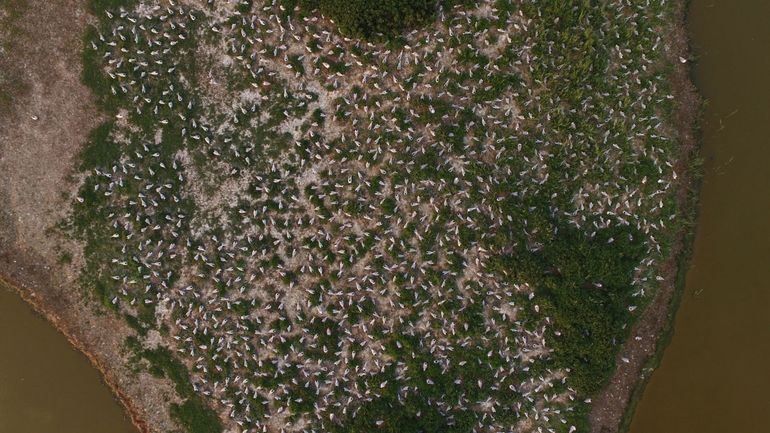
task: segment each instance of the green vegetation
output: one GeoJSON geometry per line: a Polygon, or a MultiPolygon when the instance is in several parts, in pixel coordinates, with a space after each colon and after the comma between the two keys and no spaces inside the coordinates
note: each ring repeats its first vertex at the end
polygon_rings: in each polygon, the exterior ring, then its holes
{"type": "Polygon", "coordinates": [[[330,433],[355,433],[367,431],[378,431],[390,433],[450,433],[467,431],[467,425],[462,427],[449,426],[446,417],[428,404],[426,400],[415,396],[409,396],[404,402],[398,401],[393,397],[383,397],[365,404],[358,409],[357,416],[339,426],[335,425],[331,427],[330,433]]]}
{"type": "Polygon", "coordinates": [[[223,430],[218,417],[205,403],[199,394],[195,393],[187,370],[167,349],[160,347],[156,349],[144,349],[139,341],[130,336],[126,344],[133,351],[135,355],[149,362],[149,372],[158,377],[166,377],[174,383],[179,396],[185,400],[181,405],[174,404],[171,408],[171,413],[180,423],[187,433],[221,433],[223,430]]]}
{"type": "MultiPolygon", "coordinates": [[[[423,25],[434,18],[438,9],[437,0],[299,0],[300,7],[304,10],[310,11],[318,9],[324,14],[333,19],[343,33],[354,36],[371,37],[378,34],[393,35],[423,25]]],[[[291,6],[291,1],[287,2],[291,6]]]]}
{"type": "Polygon", "coordinates": [[[559,335],[555,336],[553,348],[557,365],[570,369],[571,384],[585,395],[591,395],[600,390],[613,371],[618,344],[626,339],[627,334],[625,325],[631,317],[626,307],[631,303],[633,270],[643,256],[643,250],[639,234],[625,228],[605,229],[592,238],[573,228],[563,228],[554,239],[535,252],[521,250],[511,257],[507,267],[515,277],[538,287],[548,303],[541,306],[553,319],[559,335]]]}
{"type": "Polygon", "coordinates": [[[84,179],[69,227],[86,242],[82,283],[104,305],[121,314],[138,335],[132,345],[154,374],[171,378],[185,402],[170,411],[188,432],[211,432],[237,425],[261,431],[274,416],[291,427],[333,432],[387,431],[464,433],[486,429],[513,430],[526,420],[543,430],[587,429],[588,400],[612,374],[616,353],[655,286],[658,259],[666,256],[677,216],[671,188],[676,148],[662,127],[670,109],[656,30],[666,16],[661,1],[644,8],[611,1],[562,2],[557,0],[499,1],[492,4],[413,2],[320,1],[295,3],[182,6],[132,12],[115,3],[94,2],[91,7],[104,13],[84,41],[84,79],[112,119],[94,130],[80,158],[84,179]],[[150,350],[140,344],[152,329],[161,333],[162,345],[150,350]],[[343,37],[314,10],[333,18],[343,37]]]}

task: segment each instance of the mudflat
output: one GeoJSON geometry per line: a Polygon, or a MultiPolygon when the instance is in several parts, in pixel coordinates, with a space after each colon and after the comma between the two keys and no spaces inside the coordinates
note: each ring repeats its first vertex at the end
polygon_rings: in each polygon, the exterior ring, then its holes
{"type": "Polygon", "coordinates": [[[158,431],[166,431],[175,427],[166,410],[167,402],[174,399],[174,390],[169,384],[142,372],[133,372],[122,346],[130,330],[118,317],[102,313],[77,285],[78,265],[81,261],[81,246],[56,232],[55,225],[67,215],[78,180],[74,175],[75,158],[85,142],[89,132],[101,120],[89,91],[81,82],[81,53],[84,28],[90,19],[83,1],[56,1],[14,0],[0,3],[0,16],[4,24],[0,33],[2,52],[0,59],[2,104],[0,119],[0,277],[52,323],[78,349],[85,353],[126,408],[132,420],[140,430],[149,431],[149,423],[158,431]]]}

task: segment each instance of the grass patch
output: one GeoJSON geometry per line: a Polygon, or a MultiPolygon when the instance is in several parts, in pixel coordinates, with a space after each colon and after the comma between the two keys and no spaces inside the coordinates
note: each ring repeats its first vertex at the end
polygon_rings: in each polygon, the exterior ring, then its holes
{"type": "Polygon", "coordinates": [[[195,393],[186,367],[178,361],[168,349],[161,347],[154,349],[146,349],[133,337],[129,337],[126,344],[136,355],[150,362],[149,372],[156,376],[169,378],[175,385],[176,392],[186,401],[180,405],[174,403],[171,408],[171,414],[185,429],[186,433],[221,433],[223,428],[216,413],[206,405],[199,395],[195,393]]]}
{"type": "Polygon", "coordinates": [[[447,8],[451,7],[455,2],[448,0],[437,1],[433,0],[284,0],[288,10],[293,10],[297,5],[305,12],[317,10],[334,21],[341,33],[348,36],[368,38],[386,37],[391,38],[409,30],[426,25],[435,19],[440,6],[447,8]]]}
{"type": "Polygon", "coordinates": [[[109,137],[114,125],[114,121],[106,121],[101,124],[91,131],[87,142],[80,154],[81,166],[81,170],[85,171],[101,167],[109,167],[120,158],[122,151],[119,145],[112,141],[109,137]]]}

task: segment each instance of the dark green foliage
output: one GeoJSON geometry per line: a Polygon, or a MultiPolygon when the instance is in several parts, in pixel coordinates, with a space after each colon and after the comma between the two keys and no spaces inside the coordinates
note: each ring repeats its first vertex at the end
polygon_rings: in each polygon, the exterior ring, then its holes
{"type": "Polygon", "coordinates": [[[301,60],[300,61],[299,56],[294,55],[289,57],[289,63],[292,67],[293,70],[301,75],[305,74],[305,69],[303,64],[301,60]]]}
{"type": "Polygon", "coordinates": [[[633,230],[623,226],[601,230],[593,238],[574,228],[562,228],[555,237],[537,251],[531,251],[521,248],[514,255],[507,257],[505,267],[514,273],[518,279],[533,284],[546,301],[541,307],[555,322],[555,327],[562,335],[552,337],[552,346],[556,353],[555,359],[560,367],[571,368],[569,383],[584,395],[591,395],[602,387],[614,369],[617,346],[625,337],[624,325],[630,319],[626,308],[630,303],[631,283],[634,267],[640,260],[644,251],[641,239],[633,230]]]}
{"type": "Polygon", "coordinates": [[[168,349],[161,347],[154,349],[144,349],[135,338],[131,337],[127,340],[127,345],[136,354],[150,363],[149,371],[156,376],[166,377],[174,383],[178,394],[186,400],[181,405],[173,404],[171,408],[171,413],[185,429],[186,433],[222,433],[222,428],[218,416],[214,411],[207,407],[199,395],[195,393],[190,380],[189,374],[185,366],[178,361],[168,349]]]}
{"type": "Polygon", "coordinates": [[[222,427],[216,413],[206,406],[198,396],[190,398],[181,405],[172,405],[171,410],[171,414],[179,420],[188,433],[217,433],[222,432],[222,427]]]}
{"type": "Polygon", "coordinates": [[[91,88],[99,106],[109,113],[113,113],[116,109],[116,100],[118,98],[111,93],[111,86],[108,77],[104,74],[99,53],[90,46],[91,41],[98,40],[99,31],[94,26],[88,26],[84,35],[84,47],[82,57],[83,70],[82,73],[82,80],[84,84],[91,88]]]}
{"type": "Polygon", "coordinates": [[[117,309],[110,301],[110,296],[112,292],[111,288],[106,285],[105,281],[95,280],[92,287],[94,296],[100,303],[102,305],[113,310],[117,311],[117,309]]]}
{"type": "Polygon", "coordinates": [[[69,264],[72,263],[72,255],[69,251],[64,251],[59,254],[59,255],[58,259],[59,263],[65,264],[69,264]]]}
{"type": "MultiPolygon", "coordinates": [[[[480,400],[489,390],[484,387],[497,366],[490,362],[486,352],[495,352],[500,348],[492,343],[468,346],[462,351],[455,351],[451,356],[451,366],[446,370],[442,369],[430,353],[422,346],[419,338],[399,335],[387,345],[388,353],[405,361],[408,371],[412,372],[406,383],[412,390],[405,396],[400,393],[392,369],[367,380],[370,388],[378,389],[379,397],[362,404],[354,416],[350,415],[339,425],[330,427],[331,433],[380,431],[387,432],[434,433],[468,433],[472,431],[477,419],[474,412],[457,408],[443,414],[432,402],[439,401],[480,400]],[[384,387],[379,384],[388,381],[384,387]],[[483,387],[477,386],[480,380],[483,387]],[[377,421],[383,421],[378,427],[377,421]]],[[[511,389],[503,388],[496,391],[496,396],[504,401],[514,398],[511,389]]],[[[498,420],[515,415],[507,409],[500,409],[497,414],[498,420]]]]}
{"type": "Polygon", "coordinates": [[[141,336],[146,336],[147,332],[147,328],[143,326],[137,317],[130,314],[124,314],[124,318],[129,326],[133,329],[141,336]]]}
{"type": "Polygon", "coordinates": [[[88,141],[80,154],[81,164],[81,170],[88,170],[101,167],[108,167],[120,158],[122,151],[121,147],[109,139],[109,135],[112,130],[114,122],[110,121],[106,121],[90,132],[88,141]]]}
{"type": "Polygon", "coordinates": [[[335,425],[330,429],[330,433],[352,433],[369,432],[398,433],[445,433],[458,430],[450,430],[445,417],[433,407],[427,404],[423,397],[414,395],[408,396],[402,404],[393,396],[389,395],[366,403],[359,408],[356,417],[351,417],[341,426],[335,425]],[[382,425],[377,426],[376,421],[383,421],[382,425]]]}
{"type": "Polygon", "coordinates": [[[390,197],[385,198],[383,201],[381,205],[381,206],[385,214],[388,215],[394,214],[397,209],[397,204],[394,198],[390,197]]]}
{"type": "Polygon", "coordinates": [[[317,9],[335,21],[341,32],[346,35],[369,38],[381,34],[388,36],[392,36],[412,28],[425,24],[433,19],[438,9],[438,2],[434,0],[299,0],[299,4],[304,10],[309,11],[317,9]]]}
{"type": "Polygon", "coordinates": [[[192,386],[190,382],[189,375],[185,367],[173,357],[172,353],[167,349],[161,347],[153,350],[145,349],[141,351],[141,356],[150,362],[151,368],[161,375],[170,379],[175,384],[177,392],[182,396],[186,397],[194,395],[192,386]]]}

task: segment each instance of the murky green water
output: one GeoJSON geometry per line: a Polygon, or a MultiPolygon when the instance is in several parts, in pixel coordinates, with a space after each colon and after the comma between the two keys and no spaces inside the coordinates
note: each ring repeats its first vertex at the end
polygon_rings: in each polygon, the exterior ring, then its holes
{"type": "Polygon", "coordinates": [[[684,298],[675,323],[675,334],[647,388],[633,420],[631,433],[770,433],[770,0],[692,0],[689,25],[698,60],[694,81],[707,101],[703,127],[704,131],[705,180],[701,193],[699,224],[691,268],[688,272],[684,298]]]}
{"type": "Polygon", "coordinates": [[[137,433],[97,371],[89,362],[85,356],[74,349],[65,338],[15,294],[0,285],[0,433],[137,433]]]}

